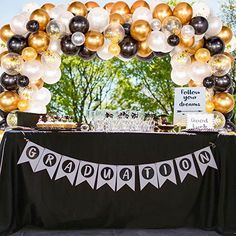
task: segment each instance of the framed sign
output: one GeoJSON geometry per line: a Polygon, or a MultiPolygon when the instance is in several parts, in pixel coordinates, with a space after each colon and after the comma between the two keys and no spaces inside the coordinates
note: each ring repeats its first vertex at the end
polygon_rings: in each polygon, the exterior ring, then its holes
{"type": "Polygon", "coordinates": [[[214,127],[214,116],[213,114],[203,113],[188,113],[187,116],[187,129],[213,129],[214,127]]]}

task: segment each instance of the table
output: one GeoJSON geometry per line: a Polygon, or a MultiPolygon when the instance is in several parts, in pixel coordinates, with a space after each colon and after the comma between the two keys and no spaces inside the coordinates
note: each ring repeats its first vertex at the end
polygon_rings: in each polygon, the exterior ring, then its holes
{"type": "Polygon", "coordinates": [[[0,235],[5,235],[14,232],[27,225],[31,225],[49,229],[64,229],[131,228],[164,228],[191,227],[227,233],[236,231],[236,136],[220,135],[216,133],[183,134],[139,133],[110,133],[76,132],[10,131],[5,133],[1,146],[0,155],[0,235]],[[150,185],[146,186],[142,191],[133,191],[128,187],[124,187],[118,191],[112,191],[108,186],[104,186],[97,190],[93,189],[85,182],[78,187],[72,186],[66,178],[62,178],[55,181],[51,180],[46,171],[34,173],[28,163],[17,165],[20,156],[26,144],[25,138],[42,146],[67,156],[91,162],[115,165],[137,165],[167,160],[188,154],[207,146],[212,142],[216,145],[212,150],[219,170],[208,168],[204,175],[197,178],[189,175],[182,183],[177,185],[167,181],[162,188],[158,189],[150,185]]]}

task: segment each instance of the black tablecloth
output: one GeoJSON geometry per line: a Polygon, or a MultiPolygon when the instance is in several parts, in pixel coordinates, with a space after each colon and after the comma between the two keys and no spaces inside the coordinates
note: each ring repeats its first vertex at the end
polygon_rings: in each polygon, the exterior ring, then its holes
{"type": "Polygon", "coordinates": [[[215,230],[222,232],[236,232],[236,136],[219,135],[214,133],[205,134],[150,134],[128,133],[93,133],[71,132],[48,132],[28,131],[23,133],[19,131],[10,131],[5,134],[2,142],[0,156],[0,232],[4,235],[17,230],[26,225],[32,225],[52,229],[121,228],[159,228],[192,227],[215,230]],[[153,163],[182,156],[208,146],[210,142],[217,146],[212,150],[219,170],[209,168],[205,175],[197,178],[188,175],[188,180],[179,185],[167,181],[164,188],[157,189],[149,185],[142,191],[133,191],[126,186],[116,192],[112,191],[106,186],[96,190],[91,189],[89,185],[84,183],[77,188],[69,184],[67,178],[62,178],[56,181],[51,181],[46,171],[33,173],[29,164],[16,165],[26,143],[24,136],[31,141],[64,155],[92,162],[119,165],[153,163]]]}

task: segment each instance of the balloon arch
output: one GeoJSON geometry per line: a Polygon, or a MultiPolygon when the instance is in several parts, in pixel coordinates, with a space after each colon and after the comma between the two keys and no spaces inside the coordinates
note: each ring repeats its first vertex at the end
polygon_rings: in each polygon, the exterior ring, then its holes
{"type": "Polygon", "coordinates": [[[235,49],[236,41],[231,29],[223,25],[221,20],[213,14],[208,6],[203,2],[197,2],[191,5],[185,2],[181,2],[174,6],[163,3],[154,4],[155,0],[150,4],[142,0],[138,0],[130,7],[124,2],[109,3],[102,7],[95,2],[90,1],[85,4],[77,1],[71,3],[67,6],[63,5],[56,6],[48,2],[41,7],[33,3],[25,5],[23,12],[13,17],[10,23],[3,26],[0,30],[0,49],[1,67],[4,71],[1,77],[0,109],[6,113],[18,109],[23,112],[46,113],[46,105],[51,101],[51,95],[49,90],[43,87],[44,83],[51,84],[58,82],[61,76],[60,66],[62,54],[77,56],[85,60],[92,59],[96,54],[103,60],[108,60],[116,56],[122,60],[127,60],[136,56],[141,59],[150,59],[154,57],[169,53],[171,57],[172,72],[171,78],[175,84],[182,86],[186,85],[193,86],[205,86],[207,90],[207,101],[206,108],[207,112],[218,111],[225,114],[232,112],[235,103],[232,94],[232,80],[230,72],[235,60],[230,53],[235,49]]]}

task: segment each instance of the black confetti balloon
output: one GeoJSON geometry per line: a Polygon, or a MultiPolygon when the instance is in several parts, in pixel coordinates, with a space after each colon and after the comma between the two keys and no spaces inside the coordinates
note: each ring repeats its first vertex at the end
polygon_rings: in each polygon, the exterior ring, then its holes
{"type": "Polygon", "coordinates": [[[10,52],[12,52],[20,54],[25,47],[27,47],[27,39],[24,37],[20,35],[15,35],[11,37],[7,44],[8,50],[10,52]]]}
{"type": "Polygon", "coordinates": [[[119,45],[121,49],[120,55],[125,58],[127,59],[131,58],[135,56],[138,50],[138,42],[132,38],[131,37],[128,37],[124,38],[122,42],[119,45]]]}
{"type": "Polygon", "coordinates": [[[17,79],[17,83],[19,87],[26,87],[29,85],[29,81],[30,82],[28,77],[26,76],[21,76],[17,79]]]}
{"type": "Polygon", "coordinates": [[[176,35],[170,35],[167,40],[167,41],[169,45],[174,47],[178,45],[180,42],[180,38],[176,35]]]}
{"type": "Polygon", "coordinates": [[[83,32],[81,33],[86,34],[88,32],[89,28],[89,22],[85,17],[81,16],[76,16],[72,18],[69,24],[69,26],[71,33],[79,32],[83,32]]]}
{"type": "Polygon", "coordinates": [[[131,24],[127,23],[126,23],[122,25],[125,31],[125,33],[128,37],[130,34],[131,24]]]}
{"type": "Polygon", "coordinates": [[[10,75],[4,72],[1,76],[0,79],[1,84],[5,89],[10,91],[12,90],[16,90],[18,88],[17,81],[20,75],[19,74],[17,75],[10,75]]]}
{"type": "Polygon", "coordinates": [[[78,52],[78,56],[82,59],[87,61],[92,59],[96,56],[96,52],[91,51],[84,46],[83,45],[79,53],[78,52]]]}
{"type": "Polygon", "coordinates": [[[194,30],[195,28],[195,33],[196,35],[200,35],[204,34],[207,30],[209,25],[207,19],[201,16],[197,16],[193,18],[192,18],[190,22],[190,25],[193,26],[194,30]]]}
{"type": "Polygon", "coordinates": [[[225,44],[223,40],[220,38],[216,36],[212,37],[211,37],[205,40],[205,48],[207,48],[210,52],[212,56],[216,54],[220,54],[224,52],[225,48],[225,44]]]}
{"type": "Polygon", "coordinates": [[[71,36],[65,35],[67,36],[64,36],[61,40],[61,50],[62,50],[64,54],[69,55],[77,55],[80,50],[81,47],[79,46],[74,45],[71,39],[71,36]]]}
{"type": "Polygon", "coordinates": [[[213,88],[215,85],[215,80],[214,76],[212,76],[205,78],[203,81],[203,86],[209,89],[209,88],[213,88]]]}
{"type": "Polygon", "coordinates": [[[230,76],[229,75],[225,75],[221,77],[215,77],[215,88],[214,88],[216,91],[223,92],[230,88],[232,85],[232,80],[230,76]]]}
{"type": "Polygon", "coordinates": [[[26,28],[29,32],[34,33],[36,33],[39,29],[39,25],[38,21],[34,20],[32,20],[28,22],[26,26],[26,28]]]}

